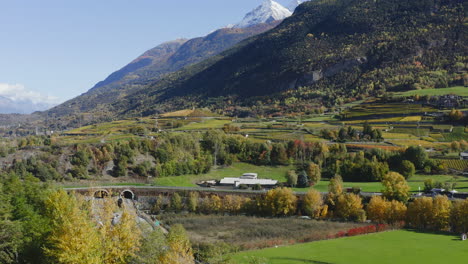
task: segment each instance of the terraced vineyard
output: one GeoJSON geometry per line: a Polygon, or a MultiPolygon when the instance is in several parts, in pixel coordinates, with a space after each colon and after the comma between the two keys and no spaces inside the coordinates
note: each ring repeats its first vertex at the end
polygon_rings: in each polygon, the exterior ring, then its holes
{"type": "Polygon", "coordinates": [[[368,117],[377,118],[389,117],[401,115],[410,116],[416,116],[419,114],[427,112],[436,112],[437,109],[419,104],[393,103],[373,103],[371,104],[363,104],[352,108],[352,111],[345,112],[345,117],[351,119],[368,117]]]}
{"type": "Polygon", "coordinates": [[[446,166],[450,169],[452,169],[460,171],[468,171],[468,160],[459,160],[451,159],[449,160],[444,160],[444,163],[448,165],[446,166]]]}

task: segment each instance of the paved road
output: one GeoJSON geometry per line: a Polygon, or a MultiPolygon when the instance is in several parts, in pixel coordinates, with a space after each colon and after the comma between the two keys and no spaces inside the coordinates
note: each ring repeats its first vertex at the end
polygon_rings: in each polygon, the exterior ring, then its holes
{"type": "MultiPolygon", "coordinates": [[[[146,189],[165,190],[188,191],[200,191],[219,192],[242,193],[259,194],[263,194],[267,192],[266,190],[262,190],[258,191],[254,190],[247,190],[231,189],[217,188],[195,187],[182,187],[160,186],[130,186],[132,185],[126,186],[117,185],[115,186],[100,186],[88,187],[68,188],[64,188],[65,190],[76,191],[83,191],[91,189],[146,189]]],[[[369,192],[361,192],[361,196],[369,197],[377,195],[381,195],[381,193],[369,192]]],[[[294,192],[298,195],[302,195],[306,194],[306,191],[302,192],[294,192]]],[[[322,192],[322,194],[326,194],[329,192],[322,192]]]]}

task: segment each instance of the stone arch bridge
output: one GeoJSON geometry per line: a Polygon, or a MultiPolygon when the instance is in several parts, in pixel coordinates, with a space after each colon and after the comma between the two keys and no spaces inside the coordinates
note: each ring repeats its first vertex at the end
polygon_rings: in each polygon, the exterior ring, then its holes
{"type": "MultiPolygon", "coordinates": [[[[175,192],[185,196],[192,192],[198,192],[201,198],[216,195],[223,197],[229,195],[237,195],[252,198],[266,193],[266,191],[237,190],[227,189],[203,188],[193,187],[169,187],[147,186],[101,186],[97,187],[69,188],[64,189],[69,192],[74,192],[85,196],[97,198],[114,197],[136,200],[155,198],[161,195],[167,197],[171,197],[175,192]]],[[[303,195],[300,193],[295,193],[299,196],[303,195]]]]}

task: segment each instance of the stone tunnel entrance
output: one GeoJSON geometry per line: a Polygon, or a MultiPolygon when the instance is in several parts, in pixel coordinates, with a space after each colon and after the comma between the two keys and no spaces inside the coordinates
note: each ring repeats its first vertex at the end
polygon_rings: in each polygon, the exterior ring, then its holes
{"type": "Polygon", "coordinates": [[[95,192],[94,193],[93,197],[96,198],[100,198],[100,199],[104,198],[109,197],[109,192],[106,190],[99,190],[95,192]]]}
{"type": "Polygon", "coordinates": [[[135,198],[135,197],[134,193],[130,190],[125,190],[121,193],[120,197],[121,195],[121,198],[134,200],[135,198]]]}

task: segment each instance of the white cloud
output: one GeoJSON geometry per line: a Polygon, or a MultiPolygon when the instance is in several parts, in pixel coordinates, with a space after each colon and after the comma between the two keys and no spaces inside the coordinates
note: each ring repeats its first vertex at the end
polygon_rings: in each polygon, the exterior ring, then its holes
{"type": "Polygon", "coordinates": [[[0,83],[0,95],[9,99],[16,102],[21,102],[28,101],[34,104],[39,104],[54,105],[58,104],[62,101],[57,97],[46,95],[41,94],[37,92],[26,89],[23,85],[19,84],[13,84],[15,85],[4,83],[0,83]]]}

